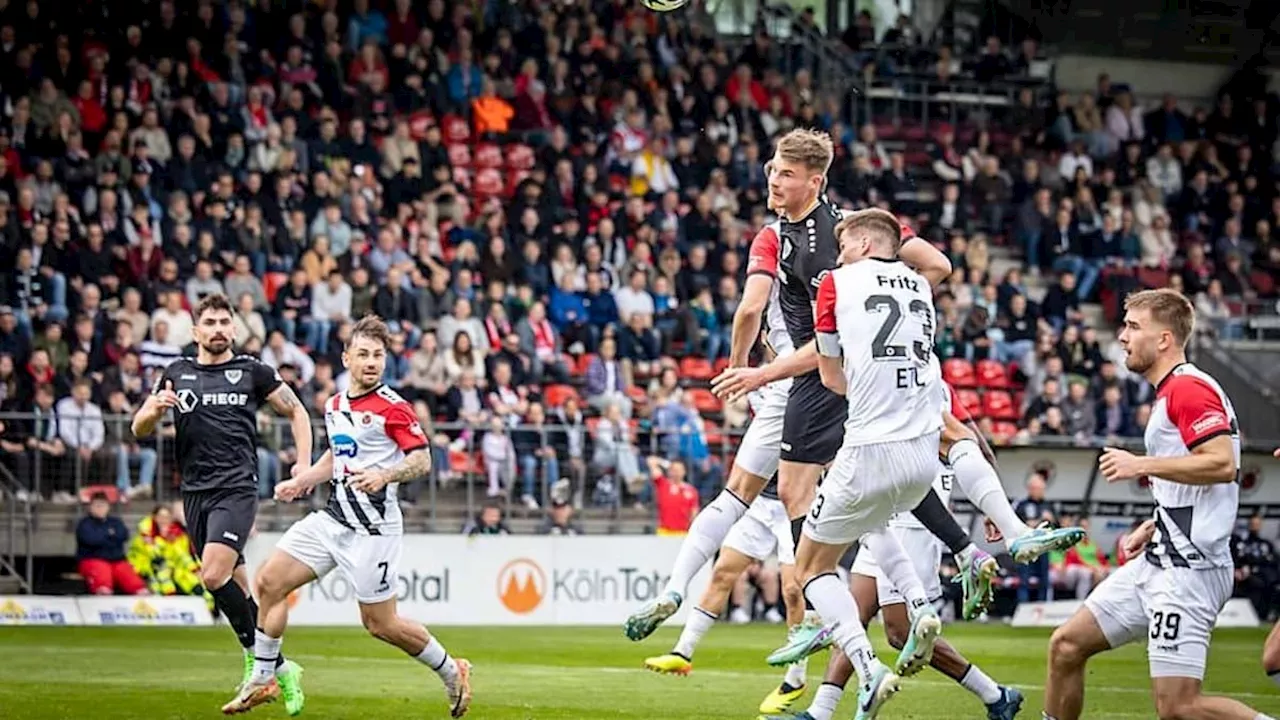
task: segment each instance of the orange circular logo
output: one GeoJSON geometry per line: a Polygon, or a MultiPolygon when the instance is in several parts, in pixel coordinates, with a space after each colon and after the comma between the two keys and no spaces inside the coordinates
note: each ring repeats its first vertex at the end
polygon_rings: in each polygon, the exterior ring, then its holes
{"type": "Polygon", "coordinates": [[[520,558],[507,563],[498,573],[496,589],[499,599],[509,611],[519,614],[527,614],[539,607],[545,595],[546,587],[545,573],[537,563],[527,558],[520,558]]]}

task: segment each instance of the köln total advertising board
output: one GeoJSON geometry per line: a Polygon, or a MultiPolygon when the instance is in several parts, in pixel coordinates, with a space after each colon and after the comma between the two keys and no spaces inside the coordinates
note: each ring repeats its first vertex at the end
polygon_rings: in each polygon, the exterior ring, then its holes
{"type": "MultiPolygon", "coordinates": [[[[612,625],[622,623],[631,611],[662,592],[680,544],[680,538],[645,536],[566,537],[406,535],[397,581],[400,613],[425,623],[446,624],[612,625]]],[[[353,586],[337,570],[299,590],[290,599],[290,623],[302,625],[357,625],[361,623],[353,586]]],[[[246,551],[250,572],[263,562],[278,540],[279,534],[260,534],[251,541],[246,551]]],[[[711,572],[706,567],[689,587],[689,598],[697,598],[705,588],[711,572]]],[[[675,619],[682,621],[684,610],[675,619]]]]}

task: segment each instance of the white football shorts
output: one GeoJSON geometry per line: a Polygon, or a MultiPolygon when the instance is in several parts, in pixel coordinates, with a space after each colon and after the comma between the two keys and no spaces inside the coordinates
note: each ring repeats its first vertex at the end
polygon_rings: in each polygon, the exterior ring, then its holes
{"type": "MultiPolygon", "coordinates": [[[[939,571],[942,555],[942,544],[932,533],[922,528],[906,528],[889,526],[889,530],[900,542],[908,555],[930,601],[935,601],[942,596],[942,590],[939,571]]],[[[859,550],[850,573],[875,578],[880,607],[906,603],[905,598],[880,569],[874,556],[863,546],[859,550]]]]}
{"type": "Polygon", "coordinates": [[[401,535],[365,535],[345,526],[323,511],[314,511],[291,526],[280,540],[277,548],[311,568],[319,580],[336,567],[352,585],[358,602],[364,604],[379,603],[396,597],[398,593],[398,568],[403,546],[401,535]]]}
{"type": "Polygon", "coordinates": [[[914,509],[928,493],[938,472],[938,454],[939,432],[933,432],[908,440],[841,447],[805,518],[804,533],[817,542],[833,545],[848,545],[859,540],[863,534],[884,527],[893,514],[914,509]]]}
{"type": "Polygon", "coordinates": [[[1084,603],[1095,618],[1112,649],[1145,637],[1148,643],[1150,677],[1182,677],[1203,680],[1211,633],[1223,607],[1233,593],[1233,570],[1229,568],[1162,568],[1139,556],[1123,565],[1094,588],[1084,603]]]}
{"type": "Polygon", "coordinates": [[[749,401],[753,412],[753,416],[740,444],[734,463],[747,472],[768,481],[774,476],[778,468],[784,421],[791,380],[787,380],[772,383],[751,394],[749,401]]]}
{"type": "Polygon", "coordinates": [[[763,561],[777,554],[778,565],[795,565],[795,556],[790,521],[784,505],[780,500],[761,496],[752,503],[746,514],[733,525],[725,539],[723,545],[758,561],[763,561]]]}

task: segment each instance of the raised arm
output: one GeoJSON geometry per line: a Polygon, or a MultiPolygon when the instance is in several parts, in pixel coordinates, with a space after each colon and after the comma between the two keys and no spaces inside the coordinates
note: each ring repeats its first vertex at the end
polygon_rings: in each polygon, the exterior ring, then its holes
{"type": "Polygon", "coordinates": [[[156,428],[168,410],[178,405],[178,397],[173,388],[173,381],[163,376],[157,381],[153,394],[149,395],[135,415],[131,423],[131,430],[134,436],[139,439],[146,438],[153,434],[156,428]]]}
{"type": "Polygon", "coordinates": [[[779,257],[779,241],[775,228],[768,226],[758,232],[751,244],[749,255],[748,275],[741,300],[734,316],[731,340],[730,367],[746,367],[750,351],[759,336],[762,322],[770,298],[773,283],[777,277],[779,257]]]}

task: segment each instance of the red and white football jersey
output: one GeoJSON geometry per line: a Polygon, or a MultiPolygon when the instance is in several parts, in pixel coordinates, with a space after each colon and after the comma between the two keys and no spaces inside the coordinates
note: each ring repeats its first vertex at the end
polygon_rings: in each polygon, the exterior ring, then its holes
{"type": "MultiPolygon", "coordinates": [[[[1179,483],[1152,476],[1149,480],[1156,505],[1155,518],[1157,528],[1146,554],[1148,560],[1163,567],[1182,567],[1201,568],[1233,566],[1229,545],[1239,506],[1239,482],[1196,485],[1179,483]]],[[[1237,419],[1231,402],[1216,380],[1192,364],[1185,363],[1175,368],[1156,388],[1156,398],[1144,436],[1148,456],[1167,457],[1187,456],[1198,444],[1226,434],[1233,442],[1236,466],[1240,466],[1241,450],[1237,419]]]]}
{"type": "Polygon", "coordinates": [[[944,388],[939,365],[933,351],[935,314],[929,282],[901,261],[869,258],[840,267],[824,276],[818,288],[815,315],[817,352],[826,357],[842,357],[849,409],[845,425],[845,446],[852,446],[913,439],[941,430],[944,388]]]}
{"type": "Polygon", "coordinates": [[[773,281],[765,318],[765,329],[766,341],[778,357],[789,355],[795,350],[791,336],[787,329],[779,299],[778,267],[780,262],[779,223],[772,223],[758,232],[750,245],[747,275],[760,274],[767,275],[773,281]]]}
{"type": "Polygon", "coordinates": [[[362,534],[379,535],[402,534],[404,521],[397,501],[397,484],[391,484],[376,493],[365,493],[348,487],[345,481],[351,471],[359,469],[382,469],[397,466],[410,452],[427,446],[427,438],[411,405],[388,386],[380,386],[355,398],[342,391],[325,403],[325,419],[333,461],[333,488],[325,511],[341,523],[362,534]]]}

